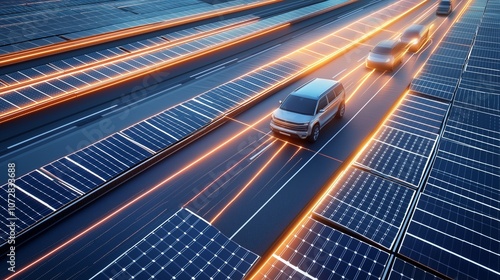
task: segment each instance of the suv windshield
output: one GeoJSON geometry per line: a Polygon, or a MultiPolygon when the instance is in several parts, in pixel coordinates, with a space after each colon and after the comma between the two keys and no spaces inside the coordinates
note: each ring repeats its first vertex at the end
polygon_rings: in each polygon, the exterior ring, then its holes
{"type": "Polygon", "coordinates": [[[314,113],[316,106],[317,100],[302,97],[293,95],[289,95],[280,106],[281,109],[292,112],[307,115],[314,115],[314,113]]]}

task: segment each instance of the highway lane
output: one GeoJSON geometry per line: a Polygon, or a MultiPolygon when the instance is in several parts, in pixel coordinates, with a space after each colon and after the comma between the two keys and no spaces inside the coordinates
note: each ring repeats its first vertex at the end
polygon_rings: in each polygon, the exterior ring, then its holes
{"type": "MultiPolygon", "coordinates": [[[[263,119],[255,127],[228,145],[219,150],[208,160],[202,162],[155,191],[148,201],[139,204],[114,219],[111,224],[86,236],[76,245],[72,245],[31,272],[30,276],[39,275],[42,271],[54,276],[80,270],[79,276],[89,275],[94,268],[92,261],[105,262],[113,258],[112,253],[134,243],[146,232],[177,210],[181,203],[186,202],[204,186],[208,185],[222,172],[228,169],[228,159],[237,162],[249,154],[240,167],[245,171],[237,173],[225,185],[223,194],[209,196],[201,202],[191,202],[187,207],[199,207],[206,219],[211,220],[233,198],[239,187],[250,181],[260,168],[272,159],[268,166],[256,180],[252,181],[244,196],[234,202],[213,223],[230,237],[258,208],[265,203],[286,181],[290,174],[294,173],[335,135],[330,145],[326,145],[285,187],[272,201],[278,201],[268,205],[235,236],[235,240],[260,254],[267,248],[293,218],[309,200],[352,151],[361,143],[400,94],[405,86],[402,80],[411,78],[418,62],[425,58],[421,55],[419,59],[408,58],[410,62],[393,76],[387,73],[374,72],[349,103],[345,118],[339,122],[334,122],[327,126],[318,142],[312,145],[287,139],[275,139],[268,135],[268,119],[266,112],[270,112],[287,93],[313,76],[327,77],[333,73],[349,73],[341,68],[346,64],[335,61],[266,100],[205,137],[120,187],[119,191],[114,191],[56,226],[20,249],[19,254],[23,256],[23,250],[42,252],[72,235],[66,231],[70,227],[75,227],[75,232],[103,216],[94,209],[110,211],[123,201],[148,189],[192,160],[208,153],[225,139],[258,120],[263,119]],[[56,269],[47,269],[61,262],[72,264],[56,269]],[[105,244],[100,241],[109,239],[111,232],[114,237],[105,244]],[[264,151],[258,153],[272,141],[276,141],[264,151]],[[82,257],[83,253],[92,256],[82,257]],[[312,178],[311,174],[319,175],[312,178]],[[138,230],[137,234],[130,234],[138,230]]],[[[347,54],[343,57],[352,60],[360,60],[364,54],[354,54],[352,58],[347,54]]],[[[353,73],[370,73],[363,66],[353,73]]],[[[353,90],[354,82],[347,90],[353,90]]],[[[382,35],[387,36],[395,31],[382,35]]]]}

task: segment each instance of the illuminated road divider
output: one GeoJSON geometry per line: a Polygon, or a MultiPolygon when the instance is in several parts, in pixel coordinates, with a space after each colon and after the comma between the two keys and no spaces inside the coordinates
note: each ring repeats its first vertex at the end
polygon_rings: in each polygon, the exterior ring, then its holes
{"type": "Polygon", "coordinates": [[[115,47],[76,56],[66,59],[55,61],[34,67],[0,75],[0,80],[4,86],[0,88],[0,95],[5,92],[21,89],[36,84],[66,77],[77,74],[82,71],[100,67],[125,60],[129,59],[140,58],[141,56],[164,50],[227,30],[234,28],[259,19],[258,17],[249,15],[207,24],[172,32],[158,36],[115,47]]]}
{"type": "MultiPolygon", "coordinates": [[[[350,32],[347,28],[343,28],[276,60],[235,79],[164,111],[69,155],[21,177],[17,181],[23,190],[35,192],[37,187],[43,184],[65,195],[55,198],[53,193],[41,200],[58,211],[42,208],[38,200],[29,198],[42,196],[37,194],[25,195],[22,201],[35,205],[19,205],[29,212],[29,208],[37,210],[32,219],[26,219],[18,237],[19,242],[28,239],[34,228],[39,232],[54,223],[65,213],[70,213],[122,183],[227,121],[225,115],[235,115],[312,69],[337,57],[344,52],[421,6],[426,1],[400,1],[347,26],[355,29],[356,23],[360,23],[359,28],[363,28],[363,20],[372,20],[378,16],[392,19],[381,23],[378,28],[367,33],[356,40],[348,42],[335,40],[335,35],[344,32],[350,32]],[[318,55],[319,51],[332,51],[324,56],[318,55]],[[314,49],[314,54],[308,51],[314,49]]],[[[125,208],[152,192],[148,192],[124,206],[125,208]]],[[[64,246],[72,242],[71,238],[64,246]]]]}
{"type": "Polygon", "coordinates": [[[0,123],[8,121],[54,105],[128,81],[144,76],[162,69],[174,66],[245,42],[289,26],[290,22],[296,22],[329,11],[352,2],[347,0],[330,0],[302,8],[289,12],[219,32],[195,40],[173,45],[165,49],[149,51],[145,54],[134,54],[112,61],[56,76],[51,79],[32,83],[13,90],[1,91],[0,96],[0,123]]]}
{"type": "Polygon", "coordinates": [[[214,10],[206,11],[188,15],[181,15],[175,18],[155,23],[133,27],[72,40],[64,42],[57,43],[50,45],[7,54],[0,56],[0,67],[29,60],[83,48],[118,40],[164,29],[207,19],[217,17],[247,10],[254,8],[279,2],[281,0],[264,0],[251,3],[240,4],[214,10]]]}

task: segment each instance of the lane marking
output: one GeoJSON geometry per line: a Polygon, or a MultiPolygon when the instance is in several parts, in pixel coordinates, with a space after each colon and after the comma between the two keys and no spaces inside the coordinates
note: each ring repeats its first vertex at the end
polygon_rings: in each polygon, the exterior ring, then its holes
{"type": "Polygon", "coordinates": [[[266,146],[261,150],[251,157],[250,156],[249,160],[252,161],[257,157],[260,155],[270,147],[275,142],[272,142],[266,146]]]}
{"type": "Polygon", "coordinates": [[[228,61],[217,65],[204,70],[190,76],[190,78],[197,77],[195,76],[201,75],[212,70],[228,64],[237,60],[238,60],[238,58],[234,58],[234,59],[228,61]]]}
{"type": "Polygon", "coordinates": [[[198,79],[206,76],[216,72],[225,68],[227,66],[223,66],[216,68],[211,71],[205,73],[201,75],[196,76],[195,79],[198,79]]]}
{"type": "Polygon", "coordinates": [[[333,78],[331,79],[334,79],[341,74],[347,70],[347,68],[346,68],[342,70],[335,75],[331,77],[333,78]]]}
{"type": "Polygon", "coordinates": [[[242,62],[249,59],[261,54],[277,47],[282,45],[281,43],[276,45],[275,45],[271,47],[256,53],[252,55],[242,59],[238,61],[239,62],[237,63],[242,62]]]}
{"type": "Polygon", "coordinates": [[[101,113],[105,111],[109,110],[117,106],[116,104],[112,106],[99,111],[94,113],[78,119],[70,122],[66,124],[60,126],[37,135],[7,147],[7,149],[10,149],[20,145],[27,142],[45,135],[52,132],[68,126],[75,123],[101,113]]]}

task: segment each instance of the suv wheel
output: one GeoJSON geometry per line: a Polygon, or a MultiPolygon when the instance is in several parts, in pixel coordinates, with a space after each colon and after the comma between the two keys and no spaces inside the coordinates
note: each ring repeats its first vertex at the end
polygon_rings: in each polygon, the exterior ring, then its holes
{"type": "Polygon", "coordinates": [[[344,116],[345,110],[345,103],[343,100],[339,106],[336,116],[336,117],[340,119],[341,118],[344,116]]]}
{"type": "Polygon", "coordinates": [[[313,143],[316,142],[319,137],[320,132],[320,128],[318,124],[315,124],[313,128],[312,129],[311,134],[308,138],[309,141],[313,143]]]}

